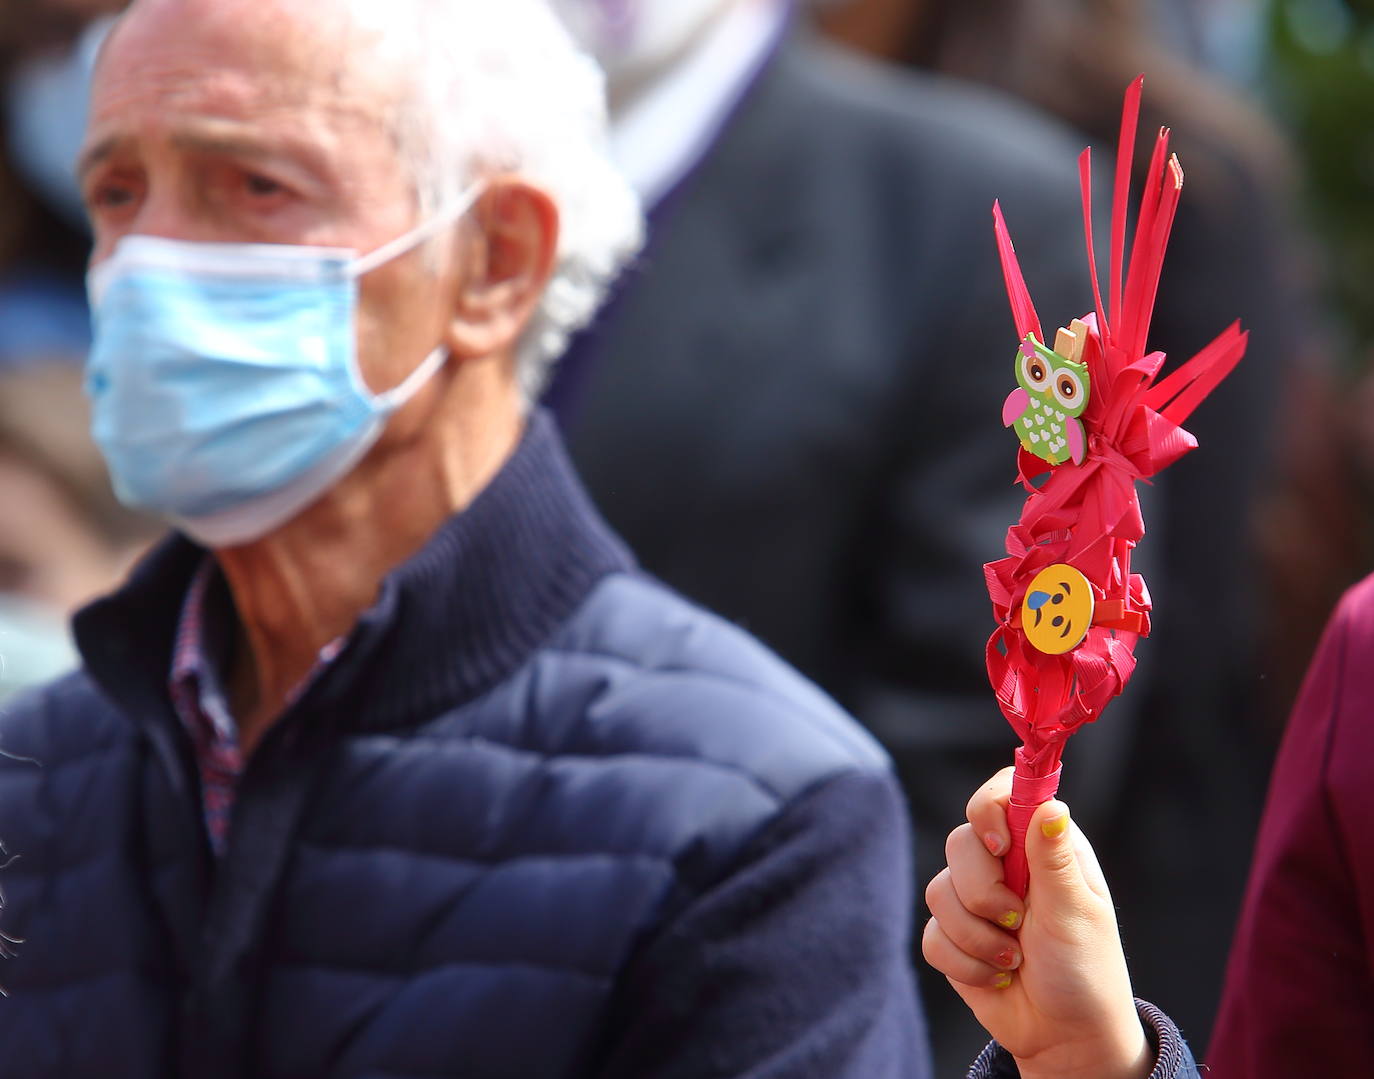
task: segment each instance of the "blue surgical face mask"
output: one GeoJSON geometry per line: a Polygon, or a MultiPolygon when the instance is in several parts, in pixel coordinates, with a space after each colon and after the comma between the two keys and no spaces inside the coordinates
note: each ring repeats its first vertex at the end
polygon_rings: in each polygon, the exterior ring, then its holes
{"type": "Polygon", "coordinates": [[[382,434],[386,420],[428,381],[448,357],[442,348],[429,355],[400,386],[383,394],[370,393],[357,369],[355,321],[359,278],[449,228],[467,212],[481,190],[475,186],[445,213],[364,258],[347,249],[270,245],[194,243],[144,236],[127,236],[87,278],[95,331],[85,386],[92,405],[92,428],[121,502],[162,516],[207,547],[224,547],[253,542],[291,519],[348,473],[382,434]]]}

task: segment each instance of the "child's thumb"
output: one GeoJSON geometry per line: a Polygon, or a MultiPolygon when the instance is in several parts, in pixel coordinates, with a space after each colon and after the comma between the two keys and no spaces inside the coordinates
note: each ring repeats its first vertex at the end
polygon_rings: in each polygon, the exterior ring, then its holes
{"type": "Polygon", "coordinates": [[[1075,850],[1069,809],[1064,803],[1053,800],[1040,806],[1032,818],[1026,837],[1026,850],[1030,883],[1029,898],[1041,917],[1058,912],[1075,914],[1087,898],[1089,889],[1075,850]]]}

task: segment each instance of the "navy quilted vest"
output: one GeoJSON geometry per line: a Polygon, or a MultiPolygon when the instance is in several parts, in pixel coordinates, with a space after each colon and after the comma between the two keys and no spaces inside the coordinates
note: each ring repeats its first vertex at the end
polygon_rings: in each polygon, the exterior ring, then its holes
{"type": "MultiPolygon", "coordinates": [[[[655,949],[672,956],[674,926],[728,883],[748,849],[816,791],[844,782],[891,788],[882,752],[826,698],[745,635],[647,581],[585,503],[547,419],[536,417],[515,456],[484,494],[387,581],[341,657],[265,737],[242,779],[226,859],[208,853],[190,745],[167,700],[171,639],[186,584],[205,553],[177,538],[152,555],[122,592],[84,611],[76,624],[86,668],[11,709],[0,725],[0,836],[15,860],[2,876],[7,901],[0,927],[23,942],[0,970],[0,1076],[25,1077],[332,1079],[608,1075],[646,994],[665,993],[653,1008],[706,1016],[717,983],[707,977],[682,1007],[672,1001],[674,973],[695,963],[688,948],[629,994],[629,972],[655,949]]],[[[879,820],[872,827],[890,833],[895,886],[860,968],[883,971],[843,990],[864,1006],[848,1026],[900,1031],[866,1046],[868,1074],[916,1074],[920,1026],[904,964],[905,832],[879,820]]],[[[724,1041],[704,1047],[686,1075],[738,1070],[724,1041]]],[[[813,1046],[808,1060],[764,1074],[839,1074],[813,1046]]],[[[719,992],[736,993],[736,977],[721,966],[719,992]]],[[[877,907],[856,895],[860,920],[877,907]]]]}

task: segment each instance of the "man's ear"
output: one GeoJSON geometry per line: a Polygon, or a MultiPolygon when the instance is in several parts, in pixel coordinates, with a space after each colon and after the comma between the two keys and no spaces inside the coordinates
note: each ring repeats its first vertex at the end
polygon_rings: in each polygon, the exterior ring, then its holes
{"type": "Polygon", "coordinates": [[[456,358],[479,358],[512,351],[542,297],[556,263],[560,227],[558,207],[546,192],[515,176],[492,179],[470,213],[467,227],[462,232],[461,272],[445,341],[456,358]]]}

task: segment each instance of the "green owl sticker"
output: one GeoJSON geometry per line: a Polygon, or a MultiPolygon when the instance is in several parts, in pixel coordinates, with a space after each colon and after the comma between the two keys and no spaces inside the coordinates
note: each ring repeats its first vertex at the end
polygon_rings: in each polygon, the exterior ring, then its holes
{"type": "Polygon", "coordinates": [[[1015,374],[1018,386],[1006,400],[1003,410],[1003,425],[1013,427],[1026,451],[1056,466],[1070,460],[1077,464],[1082,462],[1086,453],[1086,437],[1080,418],[1088,403],[1090,388],[1088,367],[1081,359],[1089,327],[1076,319],[1071,329],[1060,331],[1056,342],[1068,355],[1049,349],[1028,332],[1016,355],[1015,374]]]}

